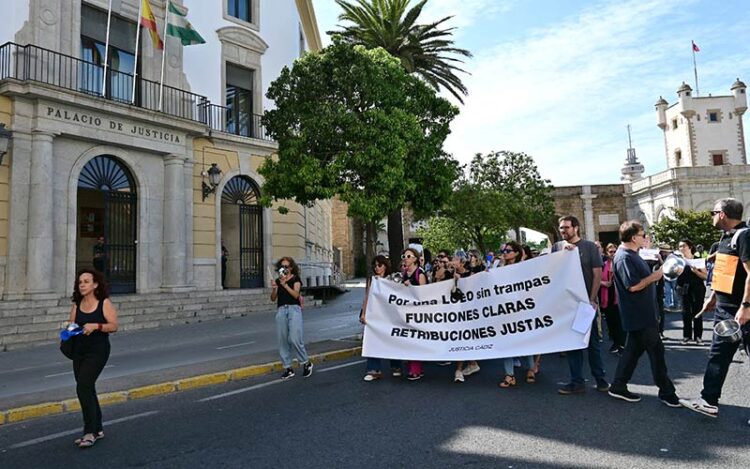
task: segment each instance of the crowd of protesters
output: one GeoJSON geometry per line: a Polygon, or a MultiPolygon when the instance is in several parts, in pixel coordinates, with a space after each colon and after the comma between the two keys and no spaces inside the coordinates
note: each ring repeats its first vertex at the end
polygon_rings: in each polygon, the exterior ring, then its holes
{"type": "MultiPolygon", "coordinates": [[[[730,363],[740,343],[726,344],[713,335],[702,395],[692,399],[679,399],[667,370],[664,345],[664,312],[681,312],[683,336],[681,345],[701,345],[703,341],[703,312],[715,310],[715,321],[734,317],[743,327],[745,346],[750,349],[750,288],[746,288],[750,262],[750,232],[742,220],[742,203],[733,199],[720,199],[712,212],[714,226],[724,232],[721,241],[713,245],[707,253],[688,239],[680,240],[677,246],[658,245],[660,253],[652,258],[644,254],[648,251],[653,255],[650,237],[640,222],[634,220],[623,223],[619,231],[620,244],[609,243],[604,246],[581,238],[579,221],[573,216],[560,217],[558,229],[562,240],[551,247],[551,251],[578,249],[584,280],[591,304],[598,313],[593,320],[589,344],[585,349],[560,352],[567,357],[571,380],[557,390],[562,395],[584,393],[586,389],[583,370],[585,357],[596,384],[595,389],[627,402],[637,402],[641,398],[626,387],[642,354],[647,353],[660,400],[669,407],[685,407],[711,417],[718,415],[718,400],[730,363]],[[717,254],[738,258],[733,271],[722,275],[731,275],[729,291],[714,291],[706,301],[706,287],[711,285],[712,271],[717,254]],[[608,352],[620,357],[611,386],[607,381],[600,351],[605,324],[609,343],[608,352]],[[665,278],[661,267],[668,255],[676,255],[688,262],[677,278],[665,278]],[[707,256],[705,269],[692,262],[697,255],[707,256]]],[[[401,272],[404,284],[413,286],[436,282],[451,281],[525,261],[541,254],[510,239],[496,252],[482,253],[476,250],[451,252],[443,249],[432,260],[429,253],[410,247],[394,262],[381,254],[372,262],[373,276],[388,277],[393,272],[401,272]]],[[[540,369],[540,355],[501,359],[503,375],[497,380],[500,389],[517,386],[516,369],[525,370],[525,382],[534,384],[540,369]]],[[[477,361],[455,363],[454,382],[463,383],[467,377],[481,371],[477,361]]],[[[368,357],[364,381],[375,381],[383,377],[380,360],[368,357]]],[[[407,379],[418,380],[424,376],[422,362],[407,362],[407,379]]],[[[401,377],[403,363],[391,359],[391,375],[401,377]]],[[[359,319],[366,324],[367,303],[366,298],[359,319]]]]}

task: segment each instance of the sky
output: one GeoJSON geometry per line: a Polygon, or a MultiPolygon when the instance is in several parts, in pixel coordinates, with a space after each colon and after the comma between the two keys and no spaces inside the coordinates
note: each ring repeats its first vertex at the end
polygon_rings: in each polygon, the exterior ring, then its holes
{"type": "MultiPolygon", "coordinates": [[[[460,114],[453,122],[444,148],[462,163],[468,163],[476,153],[505,150],[526,153],[535,158],[541,174],[556,186],[619,183],[628,144],[627,124],[632,127],[632,141],[647,176],[666,169],[663,134],[656,124],[655,102],[662,96],[672,105],[677,100],[676,90],[684,80],[695,89],[691,40],[701,48],[696,54],[700,96],[732,94],[729,89],[737,77],[750,84],[750,19],[748,0],[498,0],[429,0],[419,22],[423,23],[450,15],[454,17],[446,24],[453,27],[456,46],[470,50],[474,57],[466,61],[461,77],[470,92],[462,106],[447,93],[441,93],[460,107],[460,114]]],[[[325,32],[337,29],[340,9],[333,0],[313,0],[324,45],[331,42],[325,32]]],[[[746,114],[745,129],[750,128],[746,114]]]]}

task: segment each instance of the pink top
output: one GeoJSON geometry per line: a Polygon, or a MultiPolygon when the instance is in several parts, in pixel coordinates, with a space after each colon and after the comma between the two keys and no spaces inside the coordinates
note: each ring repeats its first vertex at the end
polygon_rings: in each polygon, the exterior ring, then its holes
{"type": "MultiPolygon", "coordinates": [[[[613,261],[610,259],[606,259],[602,271],[602,281],[614,282],[613,261]]],[[[601,308],[605,308],[609,306],[609,288],[614,288],[614,283],[612,283],[611,287],[608,288],[603,285],[601,286],[599,291],[600,305],[601,308]]],[[[618,303],[616,290],[614,290],[614,304],[618,303]]]]}

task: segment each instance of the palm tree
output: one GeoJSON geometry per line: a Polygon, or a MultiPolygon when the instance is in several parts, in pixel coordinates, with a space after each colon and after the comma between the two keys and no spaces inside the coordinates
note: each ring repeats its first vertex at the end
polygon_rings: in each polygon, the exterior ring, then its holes
{"type": "MultiPolygon", "coordinates": [[[[445,88],[463,104],[463,98],[468,91],[456,72],[468,73],[457,65],[464,62],[455,56],[472,57],[471,53],[465,49],[453,47],[452,32],[454,28],[441,29],[443,24],[453,17],[449,16],[428,24],[415,24],[427,0],[421,0],[412,8],[406,11],[411,0],[358,0],[351,2],[344,0],[335,0],[344,12],[338,17],[339,21],[351,23],[341,26],[342,31],[331,31],[327,33],[338,35],[351,44],[363,45],[368,48],[381,47],[395,57],[399,58],[407,72],[417,74],[435,89],[445,88]]],[[[388,234],[390,257],[396,260],[403,247],[403,230],[401,209],[396,209],[388,215],[388,234]]]]}
{"type": "Polygon", "coordinates": [[[449,16],[428,24],[415,24],[427,0],[421,0],[412,8],[406,11],[411,0],[358,0],[351,2],[344,0],[335,0],[344,12],[338,17],[339,21],[346,21],[352,24],[341,26],[343,30],[329,32],[329,34],[337,34],[350,43],[363,45],[369,48],[381,47],[395,57],[399,58],[404,68],[410,73],[416,73],[438,91],[442,86],[462,103],[467,90],[455,72],[468,73],[456,65],[464,62],[454,56],[472,57],[468,50],[455,47],[451,38],[454,28],[441,29],[441,25],[453,17],[449,16]]]}

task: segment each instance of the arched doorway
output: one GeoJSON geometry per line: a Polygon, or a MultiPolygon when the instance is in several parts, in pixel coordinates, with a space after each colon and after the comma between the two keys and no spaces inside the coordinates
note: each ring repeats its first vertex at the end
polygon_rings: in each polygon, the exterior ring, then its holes
{"type": "Polygon", "coordinates": [[[93,267],[103,272],[110,286],[110,293],[135,293],[136,267],[137,199],[136,188],[132,174],[122,162],[113,156],[102,155],[93,158],[84,166],[78,179],[77,200],[78,221],[76,247],[76,268],[93,267]]]}
{"type": "Polygon", "coordinates": [[[224,288],[263,288],[263,232],[262,209],[259,203],[260,197],[260,192],[258,187],[252,179],[246,176],[235,176],[227,182],[223,190],[221,198],[221,210],[222,242],[228,253],[225,267],[226,271],[222,276],[224,288]]]}

